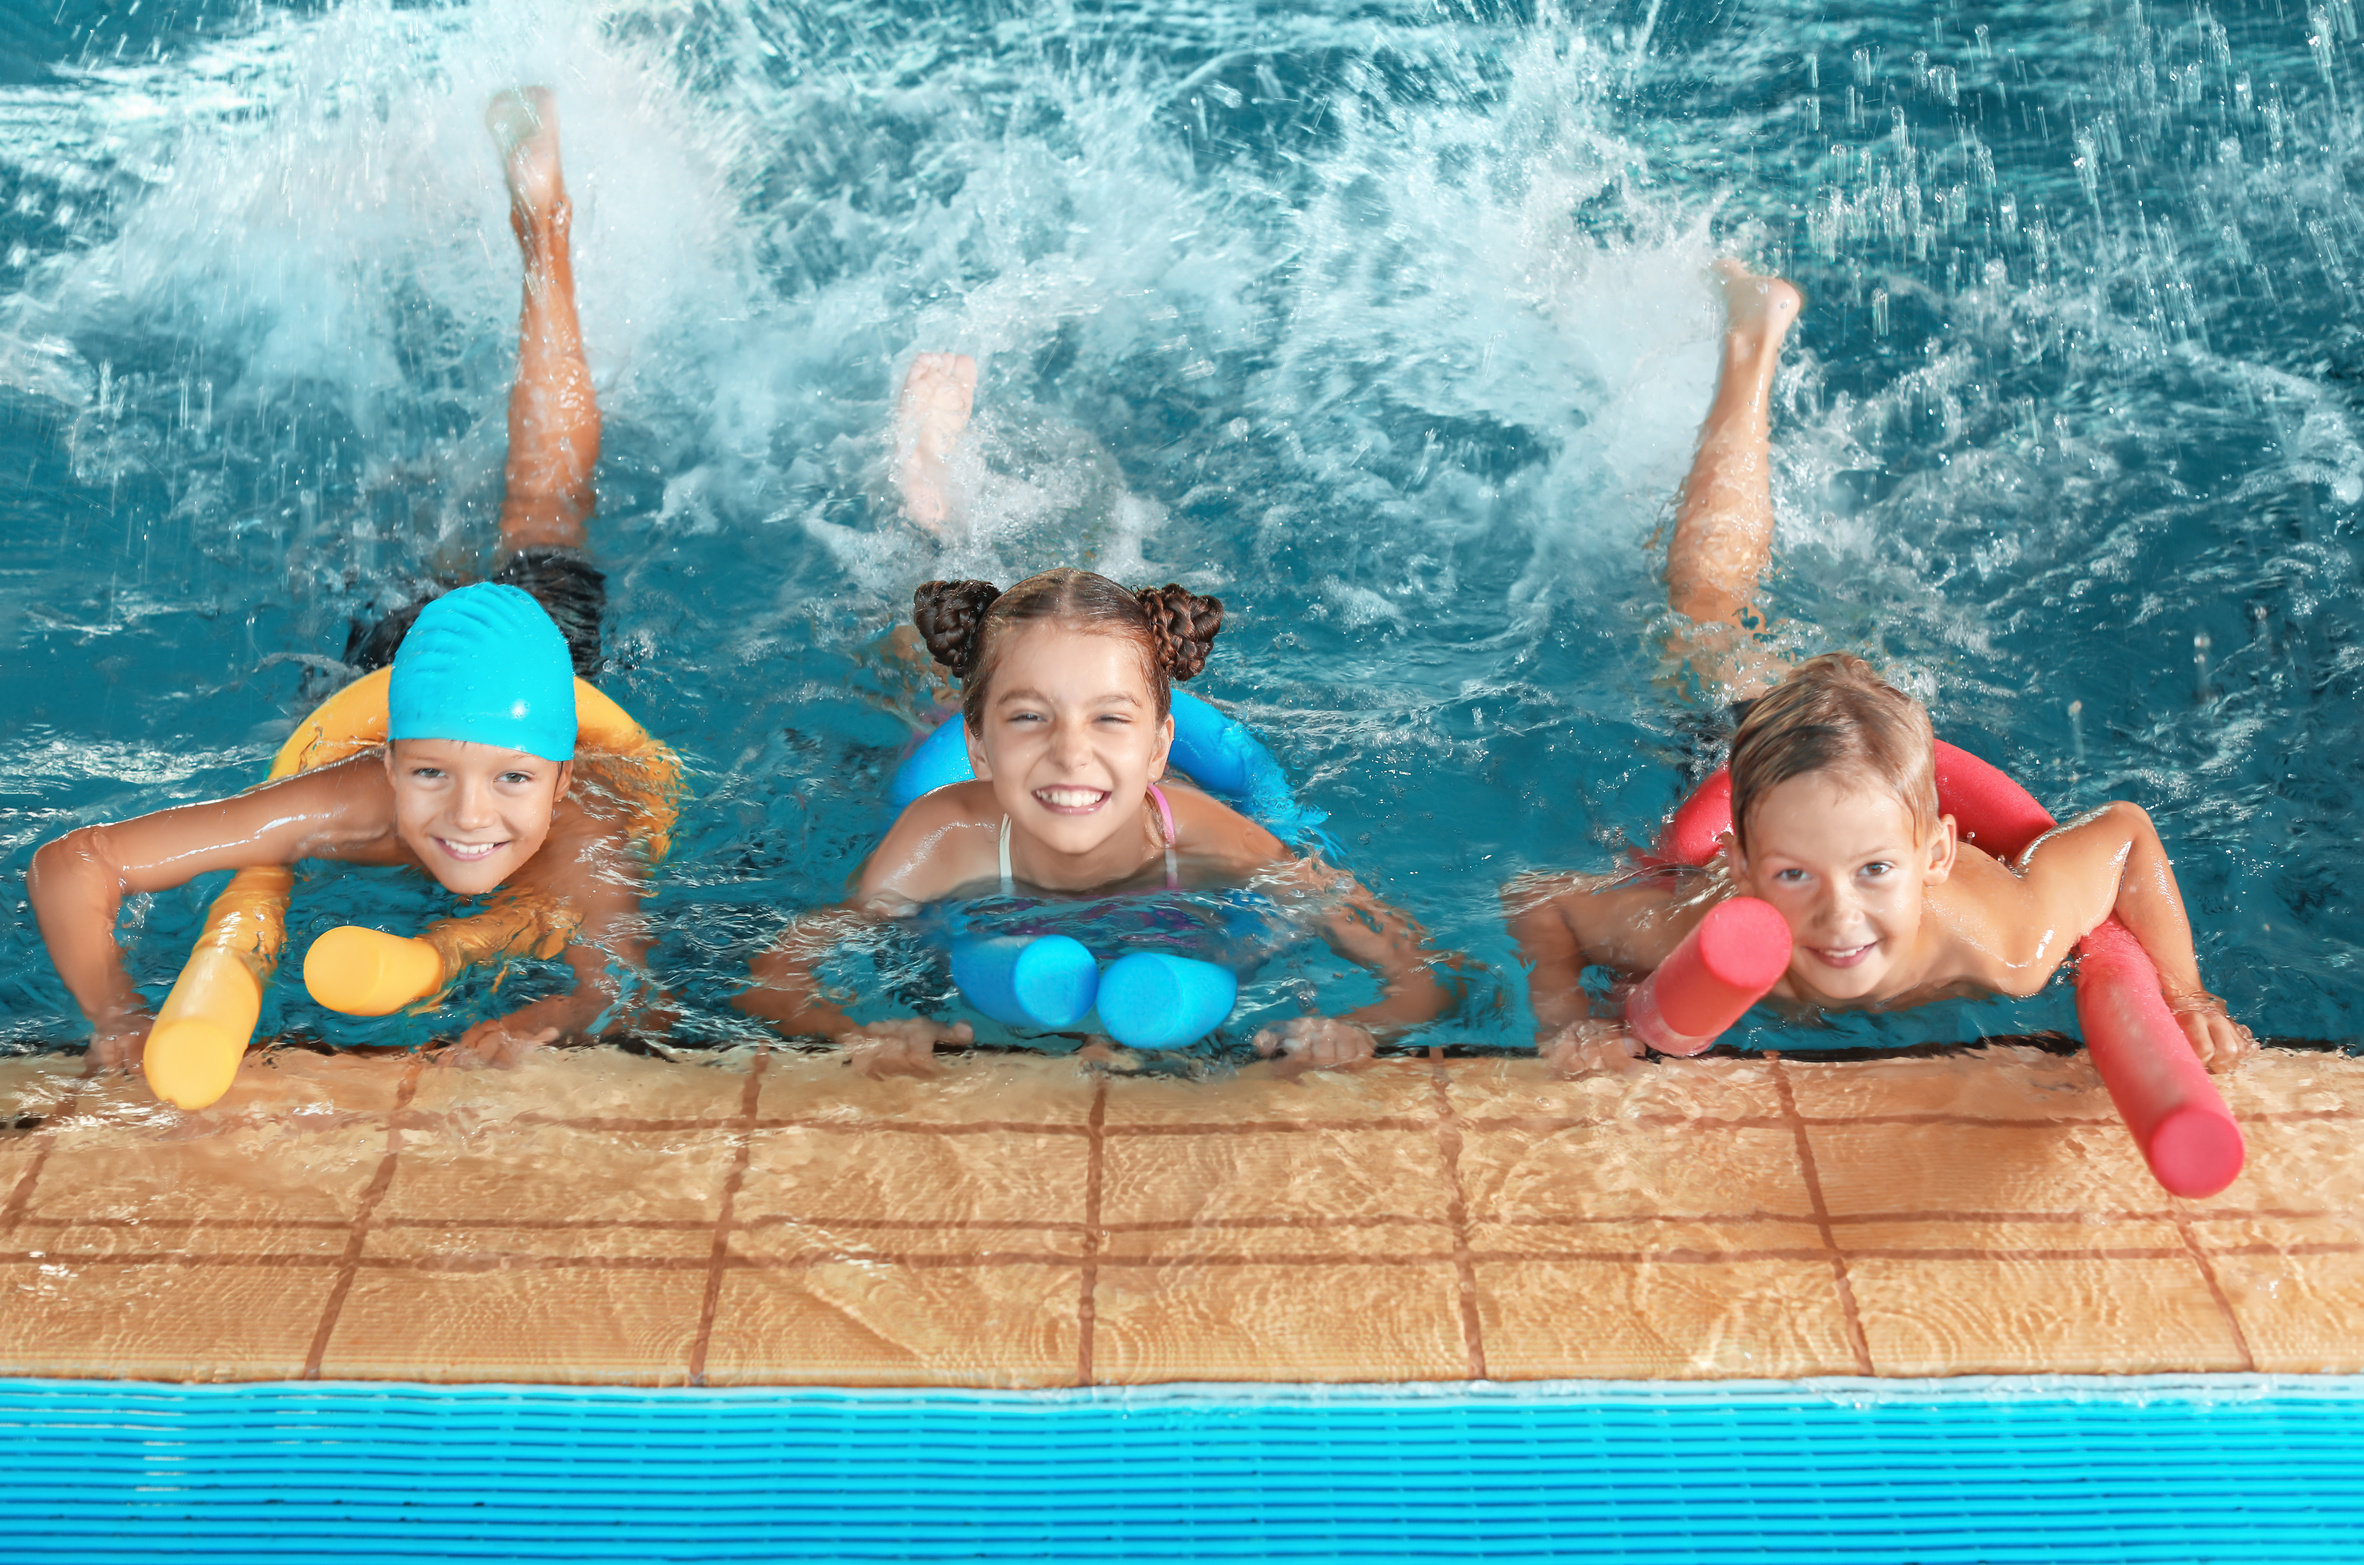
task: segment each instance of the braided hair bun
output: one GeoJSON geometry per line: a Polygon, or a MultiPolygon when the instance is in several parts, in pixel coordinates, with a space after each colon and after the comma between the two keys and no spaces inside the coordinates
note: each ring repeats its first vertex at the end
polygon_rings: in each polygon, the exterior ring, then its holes
{"type": "Polygon", "coordinates": [[[1170,583],[1162,587],[1140,589],[1135,595],[1148,625],[1155,654],[1170,679],[1184,682],[1202,672],[1226,613],[1220,599],[1198,595],[1177,584],[1170,583]]]}
{"type": "Polygon", "coordinates": [[[992,583],[979,580],[928,581],[914,591],[913,621],[934,660],[965,681],[975,673],[983,646],[982,634],[988,610],[1002,594],[992,583]]]}

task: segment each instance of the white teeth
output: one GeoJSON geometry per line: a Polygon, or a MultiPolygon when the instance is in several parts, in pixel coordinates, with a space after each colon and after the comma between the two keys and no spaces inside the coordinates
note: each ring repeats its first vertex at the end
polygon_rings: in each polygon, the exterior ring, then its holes
{"type": "Polygon", "coordinates": [[[1106,790],[1070,788],[1045,788],[1037,791],[1037,796],[1046,804],[1056,808],[1082,808],[1094,805],[1106,797],[1106,790]]]}
{"type": "Polygon", "coordinates": [[[443,840],[441,845],[452,857],[470,861],[482,859],[491,855],[503,846],[502,842],[475,844],[466,844],[443,840]]]}

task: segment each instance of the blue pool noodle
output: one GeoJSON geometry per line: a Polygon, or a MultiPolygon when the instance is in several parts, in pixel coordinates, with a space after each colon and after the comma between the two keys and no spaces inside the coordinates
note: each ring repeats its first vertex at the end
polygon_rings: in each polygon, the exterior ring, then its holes
{"type": "Polygon", "coordinates": [[[888,802],[898,812],[920,797],[954,783],[973,780],[974,772],[966,750],[963,719],[956,713],[942,723],[904,759],[889,783],[888,802]]]}
{"type": "Polygon", "coordinates": [[[1103,1029],[1120,1043],[1140,1051],[1180,1048],[1214,1031],[1229,1016],[1238,995],[1237,977],[1228,969],[1209,962],[1154,952],[1135,952],[1119,958],[1099,977],[1098,1006],[1103,1029]]]}
{"type": "Polygon", "coordinates": [[[955,941],[950,962],[955,982],[971,1004],[1005,1026],[1056,1030],[1073,1026],[1094,1008],[1099,980],[1098,964],[1089,949],[1069,936],[1051,935],[955,941]]]}
{"type": "MultiPolygon", "coordinates": [[[[1279,762],[1244,726],[1200,698],[1176,690],[1171,698],[1175,735],[1171,763],[1208,790],[1244,804],[1246,813],[1292,844],[1315,835],[1326,814],[1297,803],[1279,762]]],[[[974,778],[965,742],[962,717],[954,713],[908,755],[891,778],[887,801],[897,812],[931,791],[974,778]]]]}

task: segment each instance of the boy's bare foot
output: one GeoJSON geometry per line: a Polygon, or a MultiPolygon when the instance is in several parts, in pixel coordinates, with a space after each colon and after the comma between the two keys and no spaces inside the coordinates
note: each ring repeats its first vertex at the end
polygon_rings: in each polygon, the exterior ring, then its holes
{"type": "Polygon", "coordinates": [[[1762,362],[1768,373],[1788,332],[1801,310],[1804,301],[1801,291],[1784,279],[1754,274],[1738,259],[1724,258],[1711,268],[1726,302],[1726,352],[1734,358],[1762,362]]]}
{"type": "Polygon", "coordinates": [[[566,201],[560,158],[559,125],[554,94],[543,86],[526,86],[497,93],[486,108],[486,124],[501,152],[504,174],[513,204],[513,217],[522,240],[537,221],[561,217],[566,201]]]}
{"type": "Polygon", "coordinates": [[[914,359],[902,386],[894,416],[894,472],[906,513],[914,523],[940,536],[946,532],[953,512],[946,486],[946,463],[971,418],[977,375],[977,364],[968,354],[922,353],[914,359]]]}

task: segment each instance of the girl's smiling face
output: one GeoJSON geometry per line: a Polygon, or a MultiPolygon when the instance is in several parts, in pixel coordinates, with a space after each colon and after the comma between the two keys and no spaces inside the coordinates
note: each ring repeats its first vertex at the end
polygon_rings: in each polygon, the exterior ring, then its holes
{"type": "Polygon", "coordinates": [[[980,729],[965,731],[975,775],[991,783],[997,801],[1031,851],[1051,858],[1036,871],[1053,870],[1055,885],[1097,884],[1133,873],[1142,844],[1142,805],[1149,784],[1163,777],[1175,727],[1170,716],[1160,718],[1141,651],[1131,639],[1052,621],[1016,628],[997,650],[980,729]]]}
{"type": "Polygon", "coordinates": [[[1948,879],[1957,853],[1952,817],[1940,817],[1924,834],[1904,799],[1879,783],[1828,771],[1803,773],[1776,786],[1753,805],[1747,825],[1748,848],[1729,845],[1736,888],[1773,904],[1790,926],[1794,942],[1791,975],[1813,994],[1837,1001],[1885,996],[1919,933],[1929,888],[1948,879]]]}

